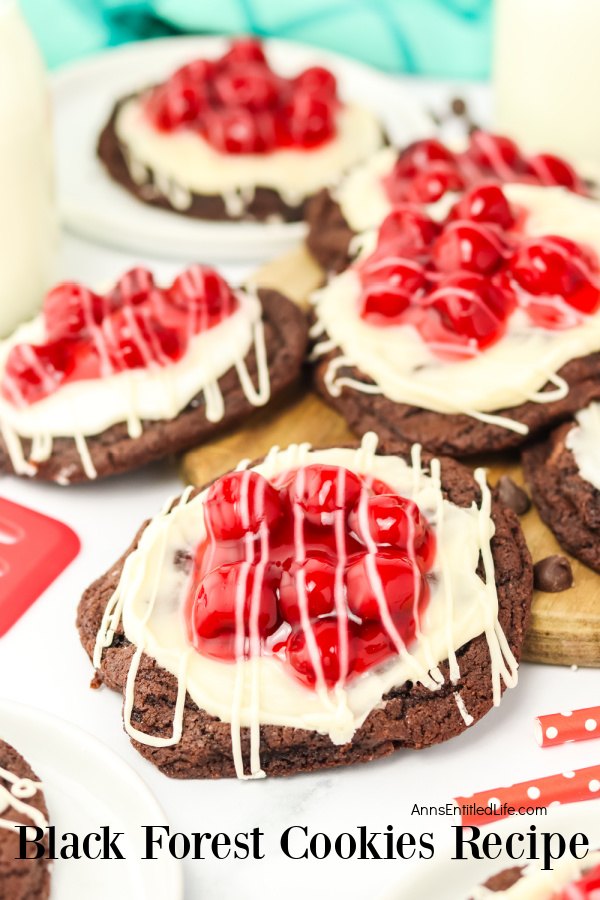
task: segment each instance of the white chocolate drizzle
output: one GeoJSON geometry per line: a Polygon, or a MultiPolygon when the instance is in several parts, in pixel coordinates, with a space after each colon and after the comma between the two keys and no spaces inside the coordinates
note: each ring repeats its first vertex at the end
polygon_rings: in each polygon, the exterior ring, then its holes
{"type": "MultiPolygon", "coordinates": [[[[69,437],[73,438],[86,478],[95,480],[97,473],[87,439],[121,422],[126,422],[128,436],[134,440],[143,434],[143,420],[155,421],[175,418],[190,402],[197,405],[196,394],[203,393],[207,421],[219,423],[226,413],[225,401],[218,382],[229,368],[235,368],[244,395],[250,404],[259,407],[266,404],[270,397],[270,376],[260,301],[254,292],[238,291],[239,308],[218,324],[197,334],[191,331],[188,348],[182,359],[174,363],[161,357],[159,347],[151,346],[137,330],[139,349],[147,363],[146,368],[114,372],[108,363],[108,372],[99,378],[67,384],[35,404],[15,405],[0,396],[0,429],[14,472],[21,475],[34,476],[39,465],[52,457],[54,438],[69,437]],[[256,360],[257,382],[255,387],[245,360],[253,348],[256,360]],[[32,442],[29,454],[25,455],[22,443],[28,439],[32,442]]],[[[0,379],[11,348],[19,343],[39,343],[44,341],[43,320],[39,317],[17,330],[12,337],[0,343],[0,379]]],[[[106,340],[94,326],[91,336],[100,352],[106,340]]],[[[68,483],[69,475],[60,476],[61,483],[68,483]]]]}
{"type": "MultiPolygon", "coordinates": [[[[490,494],[483,469],[474,473],[481,492],[480,506],[458,507],[443,497],[440,461],[433,459],[429,474],[422,468],[419,445],[413,447],[410,466],[400,458],[376,455],[377,437],[369,432],[357,450],[313,451],[309,444],[291,445],[284,451],[274,446],[256,469],[268,481],[293,470],[301,493],[306,465],[321,462],[359,473],[365,481],[358,502],[358,525],[366,550],[365,563],[383,624],[398,651],[391,660],[345,683],[348,664],[347,633],[348,614],[342,577],[344,569],[344,515],[334,514],[332,523],[337,549],[335,595],[341,663],[338,682],[328,689],[308,609],[308,598],[304,576],[304,514],[299,504],[294,504],[295,578],[300,620],[316,681],[313,690],[299,683],[277,657],[260,655],[261,643],[257,620],[264,570],[269,558],[269,528],[263,521],[258,534],[259,561],[254,562],[254,535],[248,535],[236,596],[235,664],[207,658],[190,646],[183,608],[190,589],[190,574],[177,571],[171,560],[182,547],[192,556],[206,534],[203,510],[205,491],[192,497],[189,488],[178,503],[170,501],[144,531],[136,548],[126,559],[117,588],[105,609],[92,657],[97,669],[121,622],[126,637],[136,648],[125,690],[125,728],[138,741],[153,746],[171,746],[180,739],[186,690],[198,707],[230,725],[233,764],[238,778],[263,778],[260,756],[261,726],[268,724],[310,729],[328,735],[334,744],[346,744],[374,709],[385,704],[385,695],[409,680],[435,691],[445,685],[439,664],[448,658],[453,696],[466,727],[473,721],[458,688],[461,675],[455,650],[483,632],[489,648],[494,705],[500,702],[502,683],[511,688],[517,682],[517,664],[498,620],[498,603],[490,541],[494,532],[490,494]],[[431,597],[422,617],[417,615],[417,637],[410,647],[405,646],[390,616],[374,557],[377,548],[366,524],[364,501],[371,478],[380,478],[424,510],[436,536],[437,555],[430,585],[431,597]],[[137,668],[144,652],[178,679],[178,694],[172,735],[165,739],[140,732],[131,724],[137,668]],[[242,729],[248,729],[250,753],[248,770],[242,752],[242,729]],[[476,572],[482,561],[484,581],[476,572]],[[250,570],[253,574],[252,589],[248,597],[250,570]],[[248,601],[250,613],[246,621],[245,610],[248,601]]],[[[250,522],[249,491],[242,489],[241,516],[250,522]]],[[[241,462],[237,471],[250,472],[247,461],[241,462]]],[[[407,554],[415,560],[414,538],[407,554]]]]}
{"type": "Polygon", "coordinates": [[[25,802],[35,796],[42,787],[40,783],[28,778],[19,777],[7,769],[0,767],[0,828],[7,830],[17,830],[23,824],[8,817],[11,810],[28,819],[36,826],[45,830],[49,825],[43,813],[32,804],[25,802]]]}

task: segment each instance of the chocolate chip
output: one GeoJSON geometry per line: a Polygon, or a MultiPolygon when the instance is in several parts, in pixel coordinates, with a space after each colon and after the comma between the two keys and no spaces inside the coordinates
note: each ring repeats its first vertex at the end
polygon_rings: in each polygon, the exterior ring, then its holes
{"type": "Polygon", "coordinates": [[[519,486],[507,475],[500,476],[497,486],[497,493],[500,500],[518,515],[523,515],[531,508],[531,500],[525,491],[519,486]]]}
{"type": "Polygon", "coordinates": [[[569,588],[573,585],[573,575],[570,563],[567,558],[561,555],[551,555],[537,562],[534,566],[534,585],[536,589],[545,592],[558,592],[563,591],[569,588]]]}
{"type": "Polygon", "coordinates": [[[457,97],[452,99],[451,104],[451,110],[454,115],[461,117],[466,115],[467,111],[467,106],[464,98],[457,97]]]}

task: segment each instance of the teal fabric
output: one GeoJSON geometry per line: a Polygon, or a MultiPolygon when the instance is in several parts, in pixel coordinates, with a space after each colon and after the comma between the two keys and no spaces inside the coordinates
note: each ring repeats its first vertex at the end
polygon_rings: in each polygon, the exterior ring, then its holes
{"type": "Polygon", "coordinates": [[[489,73],[492,0],[21,0],[22,7],[51,67],[124,42],[177,33],[255,33],[262,36],[276,36],[300,41],[344,53],[388,71],[449,77],[486,77],[489,73]]]}

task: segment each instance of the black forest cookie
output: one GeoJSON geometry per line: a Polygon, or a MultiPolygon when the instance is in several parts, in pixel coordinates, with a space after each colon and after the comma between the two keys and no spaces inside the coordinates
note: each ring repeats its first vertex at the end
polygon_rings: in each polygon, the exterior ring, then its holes
{"type": "Polygon", "coordinates": [[[595,570],[600,572],[600,403],[594,403],[575,414],[575,420],[562,425],[543,441],[524,450],[522,458],[524,471],[535,503],[542,517],[562,545],[574,556],[595,570]]]}
{"type": "Polygon", "coordinates": [[[517,184],[484,184],[471,189],[457,201],[438,207],[436,218],[413,204],[400,205],[387,216],[379,230],[361,235],[362,252],[354,263],[314,294],[314,355],[317,390],[344,415],[354,431],[377,430],[384,444],[400,440],[421,443],[433,452],[459,456],[517,447],[534,434],[565,419],[600,394],[600,203],[562,188],[517,184]]]}
{"type": "Polygon", "coordinates": [[[311,67],[289,78],[272,71],[259,40],[239,39],[218,59],[197,59],[177,70],[164,82],[118,101],[99,139],[98,154],[112,178],[143,202],[194,217],[213,220],[295,221],[302,218],[305,202],[322,188],[336,183],[346,171],[375,152],[383,143],[383,130],[374,115],[363,107],[340,100],[334,75],[323,67],[311,67]]]}
{"type": "Polygon", "coordinates": [[[0,470],[54,481],[63,484],[119,473],[191,447],[245,417],[280,393],[298,377],[306,350],[306,318],[297,306],[274,290],[232,289],[215,270],[197,265],[181,273],[169,287],[158,287],[149,271],[139,267],[125,274],[112,289],[102,295],[73,282],[59,285],[46,296],[42,313],[0,344],[0,470]]]}
{"type": "Polygon", "coordinates": [[[452,460],[421,456],[420,447],[394,455],[376,454],[377,438],[369,433],[358,448],[311,449],[308,444],[272,449],[259,464],[244,464],[203,490],[190,489],[144,526],[122,559],[86,591],[79,606],[78,625],[82,642],[105,684],[124,694],[124,726],[138,750],[171,777],[202,777],[282,775],[371,760],[404,748],[422,748],[456,736],[498,704],[505,686],[514,686],[532,595],[532,563],[515,513],[493,500],[482,469],[473,474],[452,460]]]}
{"type": "Polygon", "coordinates": [[[507,138],[482,131],[474,131],[463,151],[455,152],[436,139],[420,140],[400,151],[393,147],[385,147],[357,166],[334,187],[323,190],[307,204],[306,216],[309,226],[307,244],[314,257],[328,271],[342,271],[354,256],[356,235],[366,230],[378,227],[395,205],[410,203],[434,207],[444,198],[453,197],[483,181],[520,182],[550,186],[562,186],[583,194],[587,187],[568,163],[550,154],[525,156],[515,143],[507,138]]]}
{"type": "Polygon", "coordinates": [[[40,782],[28,764],[13,747],[0,739],[0,900],[47,900],[50,894],[50,861],[46,858],[37,859],[31,858],[19,859],[19,826],[37,827],[45,830],[49,821],[48,811],[40,782]]]}

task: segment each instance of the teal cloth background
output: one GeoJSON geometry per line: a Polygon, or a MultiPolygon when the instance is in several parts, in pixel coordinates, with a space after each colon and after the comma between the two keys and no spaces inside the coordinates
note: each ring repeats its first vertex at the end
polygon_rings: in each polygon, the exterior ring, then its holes
{"type": "Polygon", "coordinates": [[[262,36],[279,36],[342,52],[388,71],[451,77],[486,77],[489,73],[492,0],[21,0],[22,7],[51,67],[127,41],[185,32],[202,33],[238,33],[253,32],[262,36]]]}

